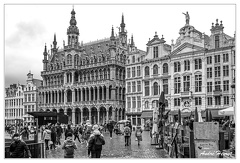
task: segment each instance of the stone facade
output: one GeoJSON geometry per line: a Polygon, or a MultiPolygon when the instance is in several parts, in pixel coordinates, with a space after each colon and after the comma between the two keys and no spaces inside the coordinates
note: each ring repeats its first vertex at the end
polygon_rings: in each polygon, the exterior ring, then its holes
{"type": "Polygon", "coordinates": [[[63,45],[63,49],[57,49],[56,35],[54,35],[53,47],[49,54],[47,51],[47,47],[45,45],[43,64],[43,70],[41,73],[43,80],[43,85],[39,91],[40,102],[39,107],[44,111],[53,111],[69,115],[69,123],[79,124],[89,119],[92,123],[103,123],[111,119],[116,121],[121,120],[126,118],[125,113],[125,65],[128,52],[127,33],[125,29],[124,16],[122,16],[122,21],[120,25],[118,36],[115,36],[113,27],[112,26],[111,37],[106,39],[100,40],[93,42],[83,44],[83,42],[79,43],[79,31],[77,26],[77,22],[75,18],[76,11],[72,10],[71,15],[70,25],[67,30],[68,39],[68,43],[63,45]]]}

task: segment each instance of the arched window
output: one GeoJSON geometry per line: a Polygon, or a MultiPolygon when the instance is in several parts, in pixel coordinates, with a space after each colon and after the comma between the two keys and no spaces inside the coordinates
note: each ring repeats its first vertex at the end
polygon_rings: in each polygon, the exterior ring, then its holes
{"type": "Polygon", "coordinates": [[[159,83],[155,82],[153,88],[154,86],[154,95],[158,95],[158,84],[159,83]]]}
{"type": "Polygon", "coordinates": [[[145,109],[149,109],[149,102],[147,100],[145,103],[145,109]]]}
{"type": "Polygon", "coordinates": [[[154,75],[158,74],[158,65],[154,65],[153,68],[153,73],[154,75]]]}
{"type": "Polygon", "coordinates": [[[169,64],[165,63],[163,65],[163,73],[168,73],[168,65],[169,64]]]}
{"type": "Polygon", "coordinates": [[[77,65],[78,65],[79,61],[79,57],[77,53],[74,57],[74,64],[77,65]]]}
{"type": "Polygon", "coordinates": [[[145,76],[149,76],[150,75],[149,72],[149,67],[147,65],[145,68],[145,76]]]}
{"type": "Polygon", "coordinates": [[[132,63],[135,63],[135,56],[132,56],[132,63]]]}
{"type": "Polygon", "coordinates": [[[71,65],[72,56],[73,55],[69,54],[67,56],[67,64],[70,65],[71,65]]]}

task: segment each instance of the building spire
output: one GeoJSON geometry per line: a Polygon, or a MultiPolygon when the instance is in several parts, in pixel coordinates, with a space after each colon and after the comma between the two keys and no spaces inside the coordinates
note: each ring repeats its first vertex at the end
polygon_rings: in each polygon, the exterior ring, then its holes
{"type": "Polygon", "coordinates": [[[133,34],[132,33],[131,40],[131,44],[129,45],[134,46],[133,34]]]}
{"type": "Polygon", "coordinates": [[[54,39],[53,43],[54,47],[52,48],[56,49],[57,44],[56,37],[56,33],[54,33],[54,39]]]}
{"type": "Polygon", "coordinates": [[[121,32],[124,32],[125,28],[124,30],[125,26],[124,19],[124,15],[122,13],[122,21],[120,25],[121,29],[121,32]]]}
{"type": "Polygon", "coordinates": [[[114,29],[112,25],[112,28],[110,40],[114,40],[115,38],[114,33],[114,29]]]}

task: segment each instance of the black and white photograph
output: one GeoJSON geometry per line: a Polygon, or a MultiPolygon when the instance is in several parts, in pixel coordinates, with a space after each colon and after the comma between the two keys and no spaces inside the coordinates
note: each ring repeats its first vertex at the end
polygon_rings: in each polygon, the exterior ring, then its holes
{"type": "Polygon", "coordinates": [[[134,3],[130,4],[124,3],[65,3],[61,4],[56,2],[52,4],[42,3],[3,3],[3,10],[3,87],[3,131],[4,159],[22,158],[27,159],[63,159],[67,158],[82,159],[142,159],[215,159],[226,158],[236,160],[235,152],[236,94],[236,36],[237,4],[233,3],[216,4],[188,4],[134,3]]]}

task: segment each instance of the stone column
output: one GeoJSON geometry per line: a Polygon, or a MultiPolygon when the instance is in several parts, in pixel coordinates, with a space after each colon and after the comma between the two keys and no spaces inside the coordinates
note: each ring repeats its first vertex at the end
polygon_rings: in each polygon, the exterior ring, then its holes
{"type": "Polygon", "coordinates": [[[100,89],[101,88],[97,87],[97,100],[100,100],[100,89]]]}
{"type": "Polygon", "coordinates": [[[76,123],[75,122],[75,112],[76,111],[72,110],[72,122],[75,126],[76,123]]]}
{"type": "Polygon", "coordinates": [[[117,101],[118,99],[119,88],[118,86],[115,90],[115,95],[117,101]]]}
{"type": "Polygon", "coordinates": [[[46,94],[47,93],[43,92],[43,104],[46,104],[46,94]]]}
{"type": "Polygon", "coordinates": [[[57,102],[59,105],[59,91],[57,91],[57,102]]]}
{"type": "Polygon", "coordinates": [[[72,105],[75,101],[75,89],[73,89],[72,92],[72,105]]]}
{"type": "Polygon", "coordinates": [[[100,121],[100,110],[97,110],[98,118],[97,124],[98,123],[99,125],[100,121]]]}
{"type": "Polygon", "coordinates": [[[79,89],[77,89],[76,100],[77,103],[79,100],[78,96],[79,98],[79,89]]]}
{"type": "Polygon", "coordinates": [[[106,100],[109,100],[109,87],[107,85],[106,90],[106,100]]]}
{"type": "Polygon", "coordinates": [[[91,88],[89,88],[89,101],[91,101],[91,88]]]}
{"type": "Polygon", "coordinates": [[[112,107],[112,120],[115,120],[115,107],[112,107]]]}
{"type": "Polygon", "coordinates": [[[67,73],[65,71],[64,76],[64,84],[68,83],[67,82],[67,73]]]}
{"type": "Polygon", "coordinates": [[[85,101],[87,101],[87,89],[85,89],[85,101]]]}
{"type": "Polygon", "coordinates": [[[89,109],[89,119],[90,123],[92,123],[91,116],[91,109],[89,109]]]}
{"type": "Polygon", "coordinates": [[[93,89],[93,101],[96,101],[95,95],[96,97],[95,92],[95,86],[93,89]]]}
{"type": "Polygon", "coordinates": [[[102,100],[104,100],[104,87],[102,87],[102,100]]]}
{"type": "Polygon", "coordinates": [[[116,120],[118,123],[119,119],[119,110],[118,109],[116,113],[117,117],[116,115],[117,118],[116,120]]]}
{"type": "Polygon", "coordinates": [[[64,99],[65,101],[64,96],[64,90],[62,90],[61,93],[61,99],[62,97],[61,102],[64,103],[65,102],[64,99]]]}
{"type": "Polygon", "coordinates": [[[80,93],[81,93],[80,97],[81,95],[80,100],[81,101],[83,101],[83,90],[82,88],[80,93]]]}
{"type": "Polygon", "coordinates": [[[116,88],[112,88],[111,93],[111,100],[115,100],[115,96],[116,88]]]}
{"type": "Polygon", "coordinates": [[[83,110],[84,109],[80,110],[81,122],[82,124],[83,122],[83,110]]]}
{"type": "Polygon", "coordinates": [[[106,112],[106,121],[110,120],[109,119],[109,109],[107,109],[106,112]]]}
{"type": "MultiPolygon", "coordinates": [[[[74,84],[74,70],[72,73],[72,82],[70,83],[74,84]]],[[[73,58],[74,58],[74,57],[73,56],[73,58]]]]}
{"type": "Polygon", "coordinates": [[[64,104],[68,103],[67,102],[67,94],[65,89],[64,91],[64,104]]]}

